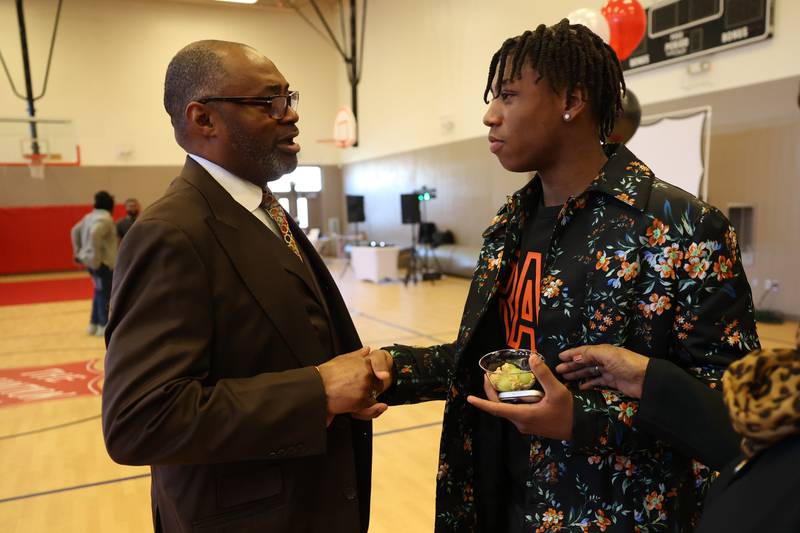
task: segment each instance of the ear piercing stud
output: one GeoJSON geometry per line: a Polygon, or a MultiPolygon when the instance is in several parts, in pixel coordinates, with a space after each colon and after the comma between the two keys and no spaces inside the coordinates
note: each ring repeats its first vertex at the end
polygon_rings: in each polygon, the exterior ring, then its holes
{"type": "Polygon", "coordinates": [[[569,121],[570,119],[571,118],[569,113],[565,113],[563,116],[563,117],[565,121],[569,121]]]}

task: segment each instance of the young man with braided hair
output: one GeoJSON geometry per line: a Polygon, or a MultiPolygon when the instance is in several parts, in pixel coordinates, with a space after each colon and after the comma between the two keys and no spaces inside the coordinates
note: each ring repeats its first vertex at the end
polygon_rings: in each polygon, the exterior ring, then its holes
{"type": "Polygon", "coordinates": [[[727,364],[758,346],[750,289],[741,264],[733,228],[719,211],[657,177],[624,146],[602,144],[613,129],[626,85],[615,52],[587,28],[564,21],[506,40],[491,61],[486,90],[490,149],[507,170],[535,173],[531,181],[507,200],[483,235],[484,241],[465,307],[458,338],[454,343],[423,348],[396,345],[385,349],[393,356],[393,382],[380,401],[403,403],[446,398],[437,492],[436,531],[580,532],[691,531],[713,468],[736,454],[736,442],[720,398],[669,386],[675,373],[688,374],[698,383],[715,389],[727,364]],[[545,363],[531,357],[531,367],[546,392],[539,404],[501,404],[477,363],[482,354],[502,348],[527,348],[543,354],[545,363]],[[602,367],[583,365],[571,355],[598,350],[641,354],[647,366],[641,394],[634,397],[603,381],[602,367]],[[690,419],[680,428],[665,423],[662,415],[675,402],[689,404],[716,423],[698,428],[690,419]],[[694,430],[718,434],[713,450],[694,450],[682,436],[694,430]]]}

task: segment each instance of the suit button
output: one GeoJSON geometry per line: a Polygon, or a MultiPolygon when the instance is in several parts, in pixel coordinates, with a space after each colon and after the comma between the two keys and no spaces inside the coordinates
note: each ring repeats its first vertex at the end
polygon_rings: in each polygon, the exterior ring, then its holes
{"type": "Polygon", "coordinates": [[[357,492],[355,488],[351,487],[346,487],[343,492],[345,497],[348,501],[352,501],[356,499],[357,497],[357,492]]]}

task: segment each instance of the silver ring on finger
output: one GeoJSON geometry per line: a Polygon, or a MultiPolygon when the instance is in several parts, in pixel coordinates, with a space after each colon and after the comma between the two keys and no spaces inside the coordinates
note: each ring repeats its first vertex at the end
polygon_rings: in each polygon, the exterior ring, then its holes
{"type": "Polygon", "coordinates": [[[595,365],[593,368],[593,372],[595,376],[599,377],[602,373],[601,369],[600,369],[599,365],[595,365]]]}

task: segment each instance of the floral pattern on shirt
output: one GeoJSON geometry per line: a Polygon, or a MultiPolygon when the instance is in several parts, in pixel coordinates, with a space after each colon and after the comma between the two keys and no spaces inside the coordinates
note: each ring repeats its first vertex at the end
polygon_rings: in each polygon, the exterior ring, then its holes
{"type": "MultiPolygon", "coordinates": [[[[650,169],[625,148],[611,146],[607,164],[583,194],[566,202],[559,215],[543,270],[536,347],[553,367],[561,350],[584,344],[610,343],[651,357],[668,359],[712,388],[718,388],[721,374],[730,362],[759,347],[755,326],[751,292],[742,267],[734,229],[717,209],[654,177],[650,169]]],[[[612,389],[579,391],[574,387],[574,427],[571,442],[532,437],[528,491],[533,502],[525,519],[530,531],[609,532],[691,531],[713,473],[707,467],[680,453],[668,444],[636,428],[639,401],[612,389]]],[[[477,463],[473,445],[479,431],[477,411],[466,402],[467,394],[480,394],[477,361],[483,353],[491,324],[481,320],[496,302],[495,294],[513,266],[508,259],[518,256],[522,231],[528,215],[525,206],[538,204],[541,186],[537,177],[508,199],[483,235],[484,242],[464,309],[458,337],[454,343],[423,348],[396,345],[389,348],[395,359],[398,380],[385,397],[391,404],[446,399],[437,483],[436,532],[494,531],[497,516],[481,516],[481,488],[476,482],[477,463]]],[[[488,460],[503,461],[500,452],[488,460]]]]}

